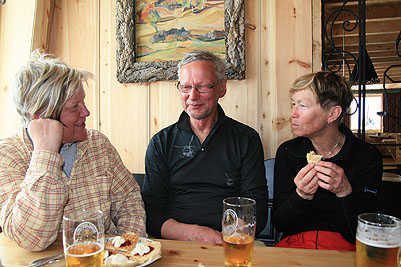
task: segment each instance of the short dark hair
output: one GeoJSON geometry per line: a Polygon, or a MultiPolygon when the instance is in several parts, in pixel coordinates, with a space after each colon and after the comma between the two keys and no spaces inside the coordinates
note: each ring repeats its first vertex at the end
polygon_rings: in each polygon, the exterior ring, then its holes
{"type": "Polygon", "coordinates": [[[354,97],[353,96],[351,89],[349,85],[343,77],[336,74],[336,73],[328,71],[321,71],[319,72],[311,73],[300,77],[294,81],[290,91],[291,93],[308,88],[312,90],[317,97],[317,102],[325,109],[327,109],[337,105],[341,106],[342,110],[341,114],[338,119],[341,119],[349,109],[354,97]]]}

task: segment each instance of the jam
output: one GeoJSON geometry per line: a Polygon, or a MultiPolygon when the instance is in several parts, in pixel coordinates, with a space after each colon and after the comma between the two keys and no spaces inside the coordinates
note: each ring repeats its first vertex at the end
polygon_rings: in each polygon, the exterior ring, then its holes
{"type": "Polygon", "coordinates": [[[131,245],[131,241],[129,240],[127,240],[123,243],[122,243],[120,247],[130,246],[131,245]]]}
{"type": "MultiPolygon", "coordinates": [[[[144,256],[152,252],[154,249],[152,246],[149,246],[149,250],[150,248],[149,252],[143,254],[142,256],[144,256]]],[[[141,256],[141,255],[137,253],[135,254],[133,255],[135,256],[141,256]]]]}

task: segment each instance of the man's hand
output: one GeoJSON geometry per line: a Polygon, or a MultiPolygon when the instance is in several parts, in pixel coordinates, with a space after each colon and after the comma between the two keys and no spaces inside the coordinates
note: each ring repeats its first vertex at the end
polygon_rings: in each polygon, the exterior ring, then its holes
{"type": "Polygon", "coordinates": [[[320,187],[330,191],[338,197],[345,197],[352,193],[353,190],[351,185],[342,168],[331,162],[321,161],[316,164],[315,169],[317,172],[317,176],[319,179],[318,183],[320,187]]]}
{"type": "Polygon", "coordinates": [[[190,225],[192,230],[188,231],[188,235],[187,237],[189,241],[194,241],[201,242],[218,244],[222,244],[223,242],[221,233],[211,228],[203,226],[194,225],[190,225]]]}
{"type": "Polygon", "coordinates": [[[28,126],[29,134],[33,142],[34,150],[46,150],[56,152],[58,153],[61,145],[63,133],[63,126],[58,120],[40,118],[39,119],[35,119],[30,122],[28,126]]]}
{"type": "Polygon", "coordinates": [[[306,199],[307,200],[312,200],[319,186],[318,182],[319,178],[316,176],[317,172],[314,168],[315,164],[311,163],[302,168],[298,173],[294,179],[294,182],[297,188],[296,189],[297,194],[302,198],[306,199]]]}
{"type": "Polygon", "coordinates": [[[193,241],[209,243],[218,244],[222,244],[223,242],[221,233],[215,230],[208,227],[191,224],[186,224],[177,222],[173,219],[169,219],[162,225],[161,232],[163,238],[187,241],[193,241]]]}

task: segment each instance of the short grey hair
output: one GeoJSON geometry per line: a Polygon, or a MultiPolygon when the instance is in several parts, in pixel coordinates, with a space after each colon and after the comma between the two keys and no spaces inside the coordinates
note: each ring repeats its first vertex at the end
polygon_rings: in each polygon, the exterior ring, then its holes
{"type": "Polygon", "coordinates": [[[83,87],[83,82],[87,83],[89,78],[93,78],[93,74],[89,72],[69,67],[67,64],[51,55],[40,53],[38,50],[34,50],[27,62],[20,68],[16,75],[12,85],[14,106],[21,117],[21,124],[26,127],[36,114],[41,118],[50,118],[59,120],[62,109],[66,101],[83,87]]]}
{"type": "Polygon", "coordinates": [[[225,62],[217,56],[214,54],[210,52],[201,50],[194,50],[183,57],[181,61],[179,62],[178,67],[178,80],[180,80],[180,73],[181,67],[195,61],[201,60],[205,60],[209,61],[213,63],[217,78],[221,81],[225,78],[225,73],[226,69],[225,62]]]}

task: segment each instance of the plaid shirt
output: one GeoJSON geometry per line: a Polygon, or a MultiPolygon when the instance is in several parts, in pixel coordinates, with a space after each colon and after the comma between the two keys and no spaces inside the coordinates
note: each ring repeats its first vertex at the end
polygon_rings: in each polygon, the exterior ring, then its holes
{"type": "Polygon", "coordinates": [[[140,236],[146,236],[145,222],[146,217],[139,187],[132,175],[124,165],[117,151],[103,134],[95,130],[87,130],[88,134],[87,140],[77,143],[77,157],[72,170],[70,180],[62,170],[64,160],[60,154],[48,151],[34,151],[24,127],[10,137],[0,140],[0,226],[7,237],[17,242],[19,246],[29,250],[43,250],[55,241],[61,228],[63,214],[79,208],[93,208],[102,210],[104,214],[104,223],[106,234],[120,234],[127,231],[135,232],[140,236]]]}

